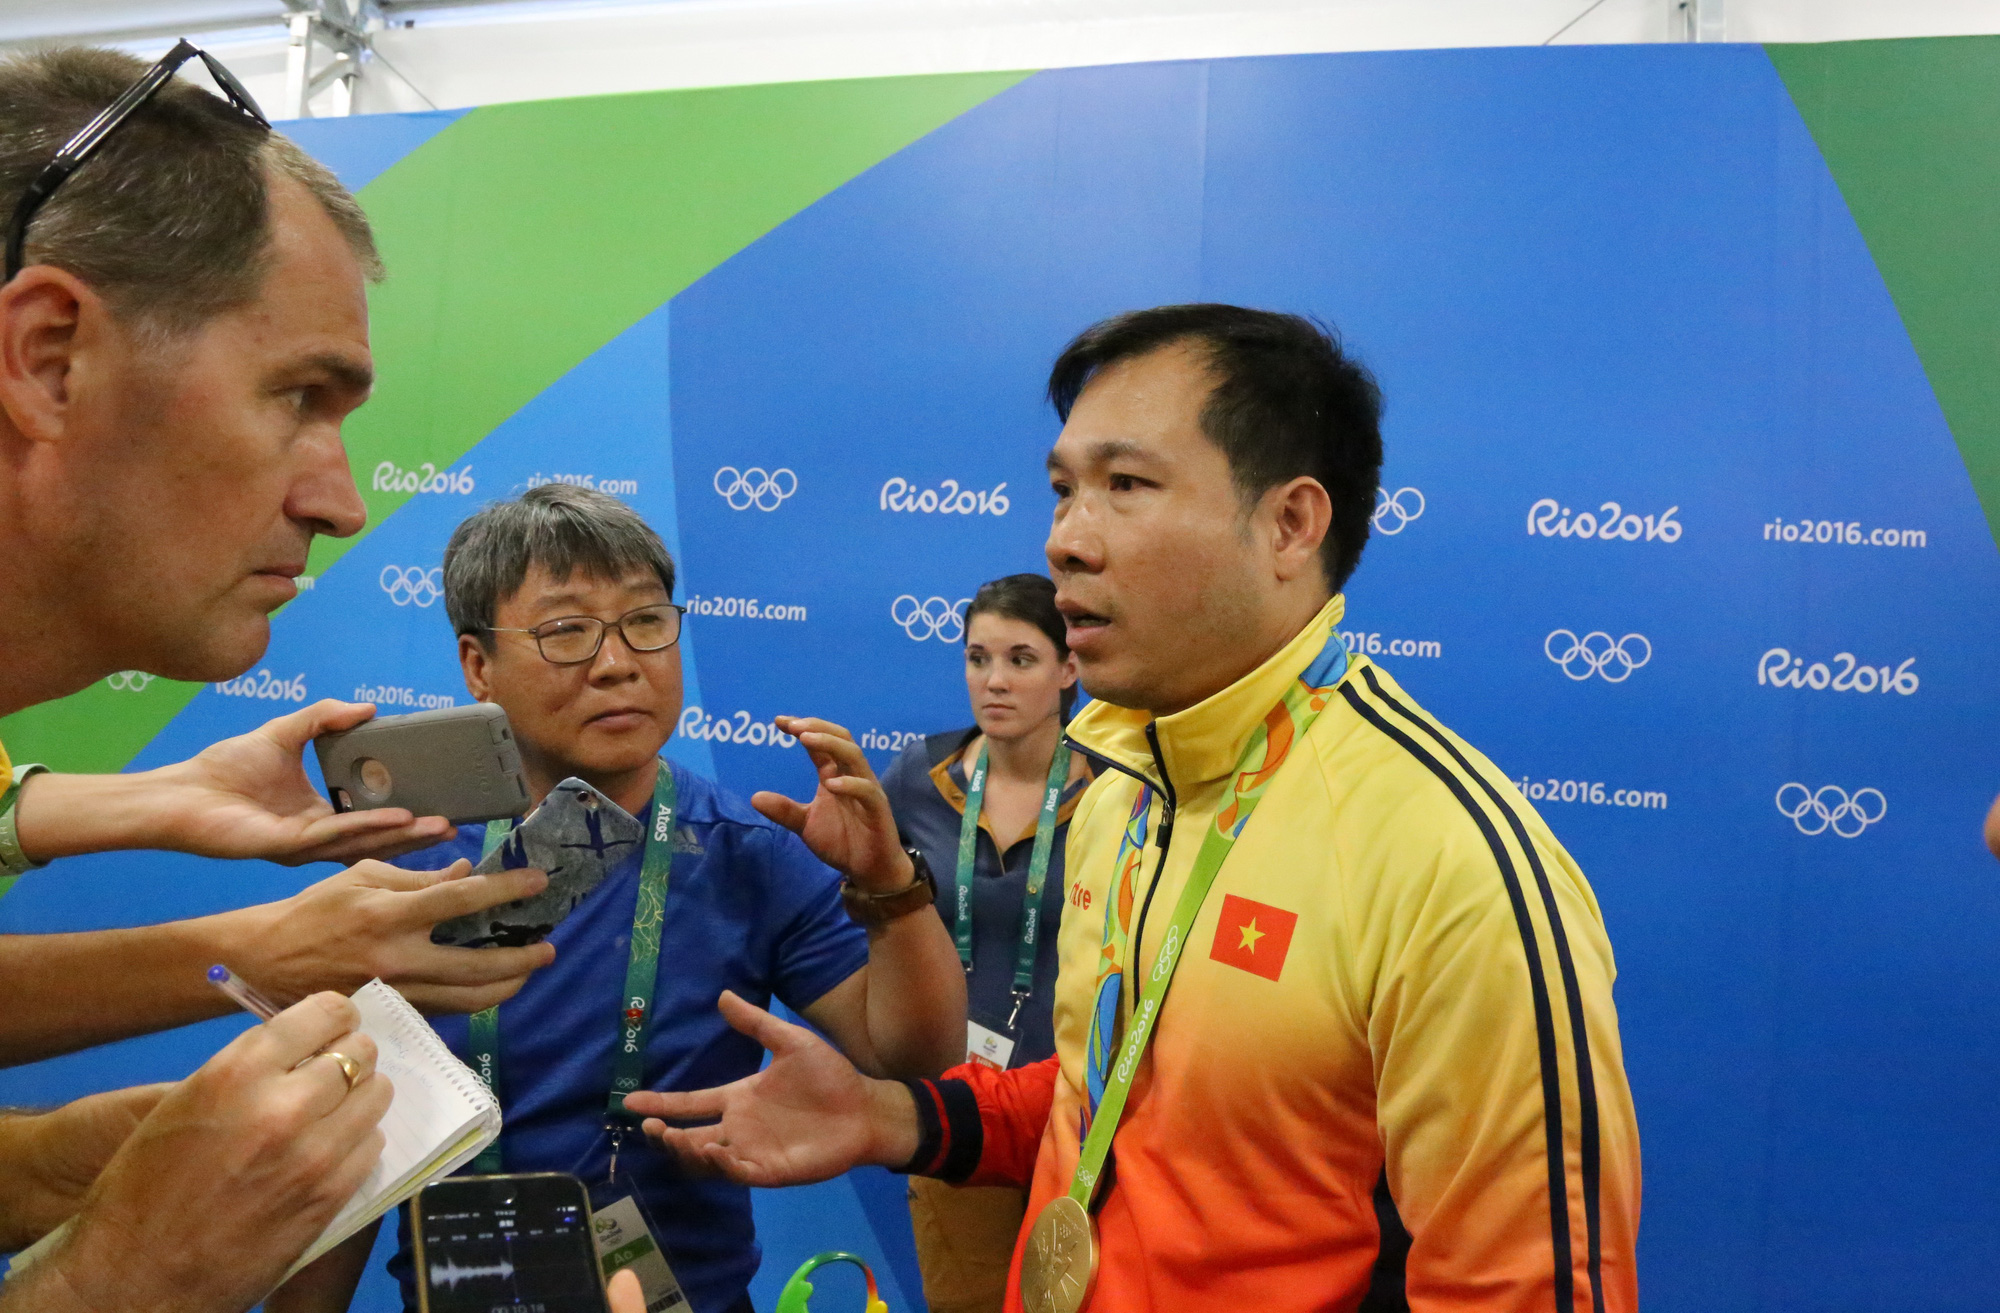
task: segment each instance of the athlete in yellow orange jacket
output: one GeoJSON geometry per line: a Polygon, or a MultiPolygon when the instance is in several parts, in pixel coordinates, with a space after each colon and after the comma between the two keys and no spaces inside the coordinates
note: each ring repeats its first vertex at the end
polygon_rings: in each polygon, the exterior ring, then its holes
{"type": "Polygon", "coordinates": [[[1069,739],[1104,767],[1072,819],[1056,1010],[1057,1058],[1013,1073],[966,1067],[906,1086],[864,1081],[814,1038],[729,998],[724,1011],[775,1054],[764,1073],[719,1091],[636,1100],[641,1111],[720,1123],[687,1131],[648,1124],[655,1139],[756,1185],[817,1179],[864,1160],[972,1183],[1033,1182],[1008,1308],[1030,1313],[1354,1309],[1387,1286],[1413,1310],[1634,1310],[1638,1139],[1611,999],[1613,959],[1594,896],[1567,854],[1500,771],[1416,706],[1382,669],[1340,645],[1341,585],[1361,553],[1379,464],[1372,382],[1306,321],[1229,307],[1193,306],[1127,315],[1089,331],[1058,361],[1051,391],[1068,422],[1049,462],[1058,505],[1047,550],[1086,689],[1099,699],[1070,726],[1069,739]]]}

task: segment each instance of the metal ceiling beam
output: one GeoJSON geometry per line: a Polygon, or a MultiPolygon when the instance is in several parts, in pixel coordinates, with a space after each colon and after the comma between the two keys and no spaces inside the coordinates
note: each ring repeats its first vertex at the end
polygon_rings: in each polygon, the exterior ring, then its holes
{"type": "Polygon", "coordinates": [[[331,114],[341,117],[351,112],[358,81],[371,50],[372,35],[385,24],[377,0],[283,0],[290,11],[285,113],[294,118],[313,117],[313,102],[324,93],[332,92],[331,114]]]}
{"type": "Polygon", "coordinates": [[[1725,42],[1725,0],[1669,0],[1669,39],[1678,42],[1725,42]]]}

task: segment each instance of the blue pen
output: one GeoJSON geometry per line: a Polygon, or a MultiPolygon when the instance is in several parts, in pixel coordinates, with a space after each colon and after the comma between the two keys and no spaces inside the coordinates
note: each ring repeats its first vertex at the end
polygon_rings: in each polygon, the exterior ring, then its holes
{"type": "Polygon", "coordinates": [[[223,965],[218,964],[211,967],[207,974],[209,982],[246,1010],[267,1021],[283,1010],[256,989],[223,965]]]}

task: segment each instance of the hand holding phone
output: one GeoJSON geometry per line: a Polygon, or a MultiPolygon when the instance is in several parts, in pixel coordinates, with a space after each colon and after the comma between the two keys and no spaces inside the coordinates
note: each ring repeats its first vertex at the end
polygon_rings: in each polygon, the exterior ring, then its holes
{"type": "Polygon", "coordinates": [[[506,712],[495,704],[478,703],[468,706],[381,717],[349,730],[316,738],[315,747],[332,804],[337,812],[403,807],[417,816],[443,815],[455,824],[519,816],[531,802],[506,712]]]}
{"type": "Polygon", "coordinates": [[[522,868],[546,871],[548,887],[537,895],[439,923],[432,931],[433,943],[469,947],[514,947],[540,941],[606,878],[613,866],[644,849],[645,833],[640,822],[587,782],[573,777],[562,780],[532,814],[474,868],[477,875],[522,868]]]}

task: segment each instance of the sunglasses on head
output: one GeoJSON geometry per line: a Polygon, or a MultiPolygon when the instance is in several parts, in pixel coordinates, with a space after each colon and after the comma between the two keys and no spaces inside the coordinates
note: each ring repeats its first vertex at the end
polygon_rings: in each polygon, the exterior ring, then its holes
{"type": "Polygon", "coordinates": [[[22,269],[27,227],[52,194],[123,124],[132,117],[189,59],[200,58],[229,102],[246,117],[268,131],[271,125],[246,89],[218,60],[183,39],[109,106],[71,137],[28,185],[14,211],[6,231],[4,281],[9,281],[22,269]]]}

